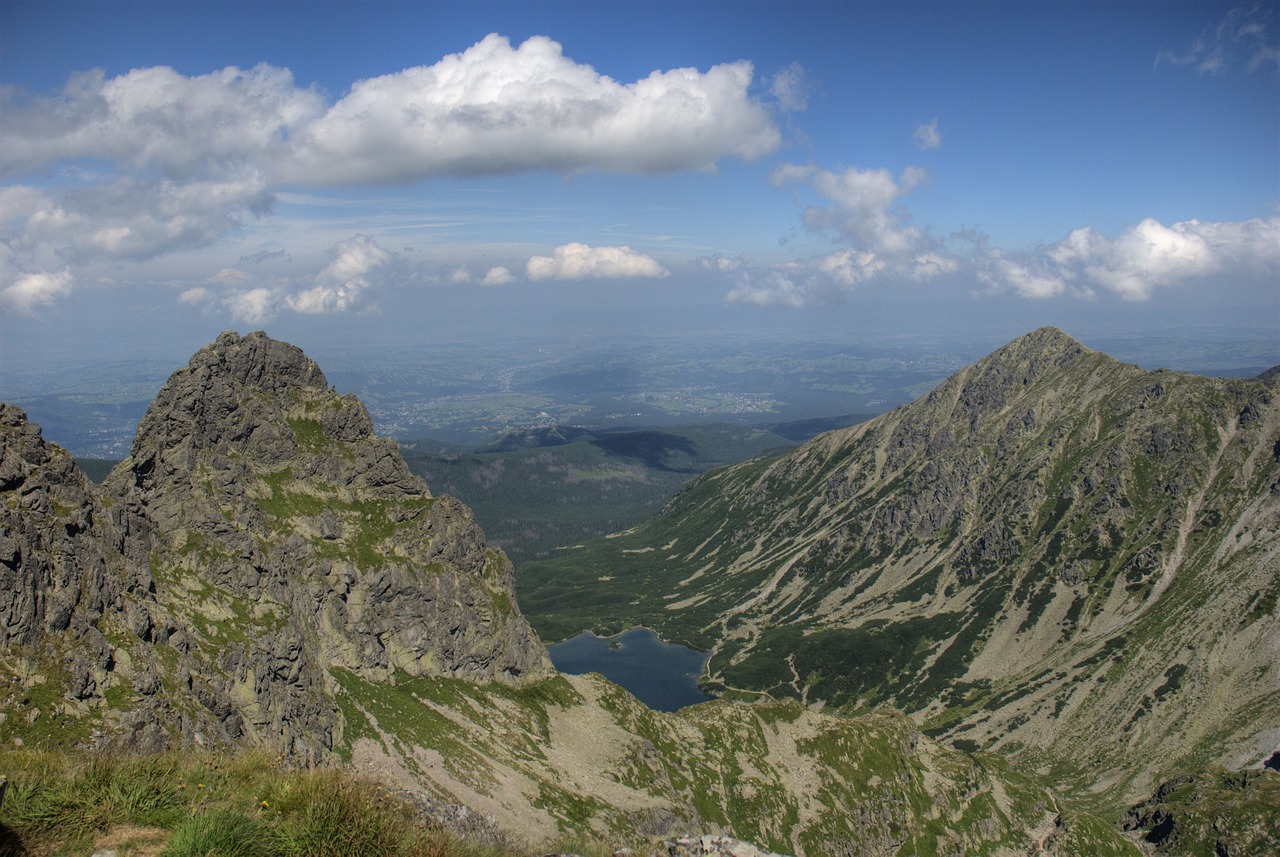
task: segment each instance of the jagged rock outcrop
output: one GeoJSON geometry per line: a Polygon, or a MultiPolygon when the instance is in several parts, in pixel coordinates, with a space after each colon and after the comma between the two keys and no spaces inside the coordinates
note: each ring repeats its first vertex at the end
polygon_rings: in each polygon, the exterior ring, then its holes
{"type": "Polygon", "coordinates": [[[38,427],[29,422],[23,410],[0,402],[0,488],[5,502],[0,507],[0,644],[34,644],[46,633],[72,630],[78,636],[85,634],[108,604],[115,601],[120,581],[119,572],[108,574],[108,540],[98,534],[107,517],[88,480],[64,449],[44,442],[38,427]]]}
{"type": "Polygon", "coordinates": [[[1273,753],[1280,728],[1280,577],[1280,398],[1273,383],[1255,379],[1216,379],[1128,366],[1087,348],[1055,328],[1044,328],[1022,337],[951,377],[921,399],[855,427],[829,433],[775,459],[757,459],[705,475],[644,526],[523,570],[523,604],[547,632],[639,622],[713,652],[709,670],[725,685],[857,708],[886,702],[911,712],[927,729],[976,747],[1009,748],[1072,788],[1102,789],[1118,808],[1154,788],[1154,783],[1207,760],[1244,765],[1273,753]],[[571,606],[591,603],[594,618],[571,606]]]}
{"type": "Polygon", "coordinates": [[[329,752],[342,729],[329,671],[338,666],[372,678],[390,679],[396,672],[518,683],[550,674],[546,651],[514,605],[512,566],[501,552],[487,547],[468,510],[452,498],[435,498],[408,469],[394,442],[376,436],[364,405],[331,391],[321,370],[298,349],[264,335],[224,333],[168,380],[140,423],[132,451],[97,493],[63,450],[44,442],[17,408],[0,411],[5,440],[0,466],[6,503],[0,540],[2,642],[31,646],[41,642],[41,631],[71,632],[84,667],[75,666],[71,695],[86,699],[116,686],[136,704],[113,706],[96,740],[151,745],[177,741],[265,743],[303,760],[317,760],[329,752]]]}

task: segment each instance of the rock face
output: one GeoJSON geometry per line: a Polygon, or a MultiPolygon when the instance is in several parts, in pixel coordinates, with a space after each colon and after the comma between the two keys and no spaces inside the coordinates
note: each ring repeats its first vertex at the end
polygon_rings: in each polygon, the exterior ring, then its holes
{"type": "Polygon", "coordinates": [[[751,461],[705,475],[643,527],[524,570],[524,605],[555,636],[548,614],[573,630],[593,624],[558,605],[591,604],[605,630],[623,618],[712,650],[711,671],[724,684],[857,708],[886,702],[910,712],[929,731],[977,746],[1021,752],[1070,788],[1101,789],[1117,808],[1150,792],[1157,782],[1212,760],[1239,765],[1265,758],[1274,750],[1280,710],[1280,577],[1280,393],[1265,379],[1213,379],[1124,365],[1048,327],[1024,336],[950,378],[921,399],[853,428],[828,433],[781,457],[751,461]],[[607,572],[609,590],[592,582],[607,572]]]}
{"type": "Polygon", "coordinates": [[[44,442],[38,427],[29,423],[23,410],[0,402],[0,490],[7,501],[0,508],[0,644],[32,644],[47,632],[66,632],[74,623],[82,633],[113,596],[111,584],[119,578],[107,574],[106,542],[97,536],[107,517],[88,480],[64,450],[44,442]]]}
{"type": "Polygon", "coordinates": [[[177,740],[258,743],[310,761],[324,756],[339,738],[341,725],[329,671],[338,666],[371,679],[388,679],[398,672],[520,684],[551,672],[545,649],[514,606],[512,566],[501,552],[487,547],[468,510],[451,498],[434,498],[405,465],[394,442],[374,436],[368,412],[355,398],[332,393],[321,370],[299,350],[264,335],[225,333],[168,380],[140,423],[130,457],[119,465],[97,495],[64,451],[45,443],[17,408],[0,409],[4,440],[0,476],[7,501],[0,533],[1,642],[30,648],[33,672],[65,633],[102,637],[95,699],[113,721],[95,726],[98,741],[159,744],[177,740]],[[100,705],[110,687],[136,704],[100,705]]]}

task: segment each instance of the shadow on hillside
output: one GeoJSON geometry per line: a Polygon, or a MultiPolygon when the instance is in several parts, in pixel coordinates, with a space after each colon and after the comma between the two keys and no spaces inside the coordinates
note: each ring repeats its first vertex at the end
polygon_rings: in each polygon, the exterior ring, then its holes
{"type": "Polygon", "coordinates": [[[697,448],[693,441],[684,437],[657,431],[633,431],[614,435],[606,434],[593,438],[590,442],[609,455],[637,459],[649,468],[662,471],[693,474],[700,471],[694,466],[676,467],[671,464],[671,456],[682,455],[691,460],[696,458],[697,448]]]}

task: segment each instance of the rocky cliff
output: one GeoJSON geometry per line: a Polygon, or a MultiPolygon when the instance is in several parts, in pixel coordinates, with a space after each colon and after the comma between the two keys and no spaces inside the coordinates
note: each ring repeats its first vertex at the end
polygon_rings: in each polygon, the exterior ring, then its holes
{"type": "Polygon", "coordinates": [[[337,665],[374,679],[402,673],[518,683],[550,674],[545,650],[514,605],[511,565],[500,551],[488,548],[467,509],[450,498],[434,498],[407,468],[394,442],[377,437],[363,405],[330,390],[321,370],[298,349],[258,333],[243,337],[226,332],[169,379],[140,423],[131,454],[96,493],[63,451],[47,443],[15,408],[2,411],[5,443],[0,472],[7,501],[0,551],[5,584],[0,639],[24,648],[28,673],[59,685],[64,678],[55,649],[94,653],[88,679],[74,675],[76,707],[55,703],[65,727],[101,742],[154,746],[176,741],[262,743],[303,759],[320,759],[340,738],[341,726],[328,669],[337,665]]]}
{"type": "Polygon", "coordinates": [[[714,650],[710,670],[721,684],[857,709],[886,702],[908,711],[930,731],[969,746],[1007,750],[1065,786],[1119,806],[1150,791],[1155,782],[1213,761],[1242,766],[1270,756],[1280,732],[1280,621],[1276,607],[1280,584],[1280,397],[1272,382],[1144,371],[1093,351],[1050,327],[1022,337],[952,377],[921,399],[854,428],[829,433],[780,458],[755,460],[704,476],[645,526],[526,570],[523,603],[551,637],[585,626],[639,622],[714,650]],[[555,604],[592,604],[595,620],[555,604]]]}

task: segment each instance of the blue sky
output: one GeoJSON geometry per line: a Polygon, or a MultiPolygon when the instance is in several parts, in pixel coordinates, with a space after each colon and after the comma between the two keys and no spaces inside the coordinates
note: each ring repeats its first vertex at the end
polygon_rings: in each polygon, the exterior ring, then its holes
{"type": "Polygon", "coordinates": [[[226,328],[261,328],[301,343],[373,336],[404,342],[555,330],[566,321],[633,334],[699,326],[718,331],[875,330],[893,335],[969,324],[1009,338],[1045,322],[1082,334],[1230,325],[1280,332],[1280,14],[1277,3],[1149,2],[473,2],[0,2],[0,354],[84,353],[105,341],[166,342],[185,354],[226,328]]]}

